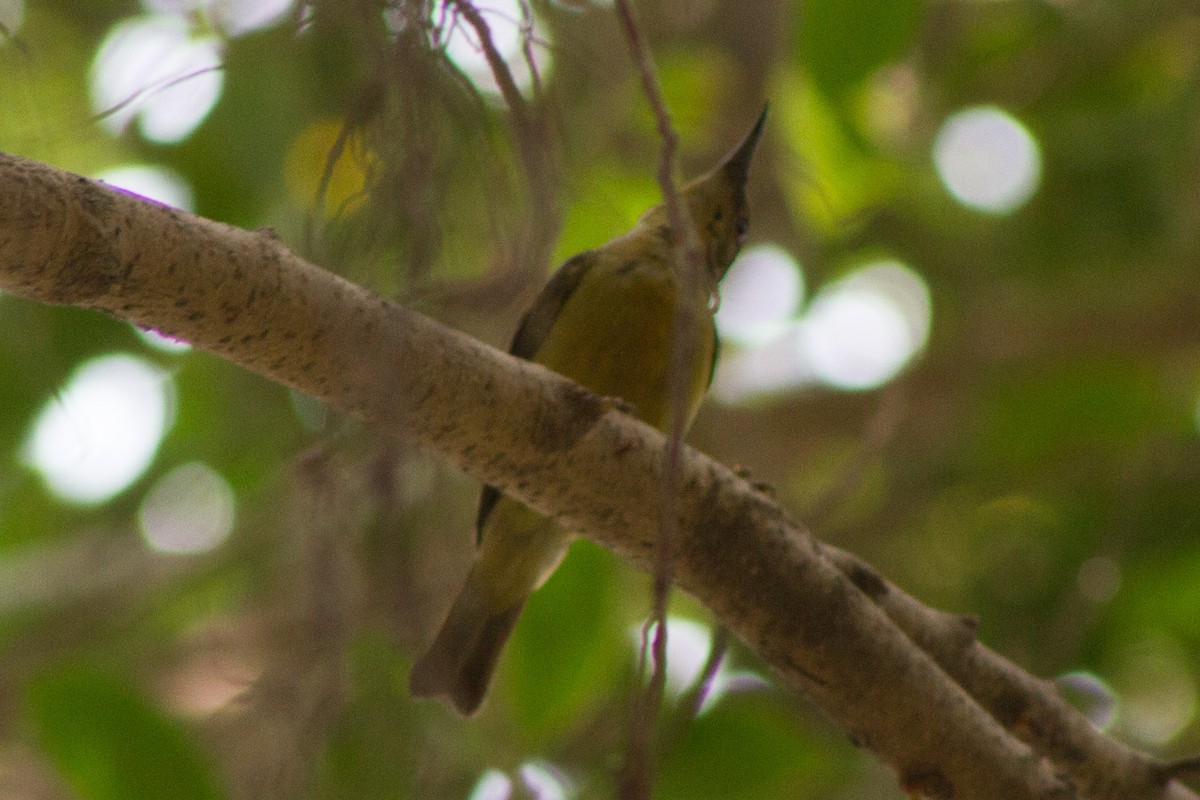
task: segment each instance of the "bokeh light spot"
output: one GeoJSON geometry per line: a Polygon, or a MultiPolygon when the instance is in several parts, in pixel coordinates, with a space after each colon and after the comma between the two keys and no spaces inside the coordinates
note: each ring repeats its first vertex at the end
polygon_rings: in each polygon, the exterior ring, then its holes
{"type": "Polygon", "coordinates": [[[1153,636],[1131,645],[1126,651],[1115,682],[1120,688],[1121,708],[1118,722],[1126,734],[1148,745],[1159,746],[1167,744],[1186,728],[1195,717],[1197,706],[1196,679],[1191,670],[1192,661],[1176,641],[1166,636],[1153,636]]]}
{"type": "Polygon", "coordinates": [[[166,353],[182,353],[190,351],[192,347],[190,343],[155,330],[142,328],[135,325],[131,325],[138,336],[145,344],[155,350],[166,353]]]}
{"type": "Polygon", "coordinates": [[[25,0],[0,0],[0,46],[8,43],[11,37],[15,37],[19,32],[24,19],[25,7],[25,0]]]}
{"type": "Polygon", "coordinates": [[[205,19],[229,36],[240,36],[251,31],[269,28],[282,20],[295,5],[295,0],[141,0],[145,10],[161,14],[175,14],[175,16],[205,19]]]}
{"type": "Polygon", "coordinates": [[[83,504],[101,502],[120,492],[140,476],[149,465],[168,427],[172,385],[170,379],[155,366],[130,355],[118,354],[96,358],[78,367],[63,388],[52,397],[36,420],[24,448],[23,459],[40,474],[52,492],[66,500],[83,504]]]}
{"type": "Polygon", "coordinates": [[[905,356],[903,318],[893,304],[880,295],[868,292],[843,292],[821,298],[815,303],[806,328],[803,343],[817,375],[828,384],[851,389],[866,389],[881,385],[897,371],[905,356]]]}
{"type": "Polygon", "coordinates": [[[803,294],[803,280],[799,265],[786,250],[774,245],[766,244],[749,248],[739,256],[721,283],[721,302],[717,315],[717,324],[723,338],[747,344],[762,344],[779,335],[800,305],[803,294]]]}
{"type": "Polygon", "coordinates": [[[1118,702],[1113,689],[1099,677],[1089,672],[1077,671],[1060,676],[1055,681],[1061,694],[1070,702],[1099,730],[1106,731],[1111,727],[1116,717],[1118,702]]]}
{"type": "Polygon", "coordinates": [[[121,133],[135,118],[147,140],[161,143],[174,143],[186,138],[207,116],[219,97],[223,86],[219,39],[193,34],[186,18],[175,15],[145,15],[125,20],[113,26],[98,49],[91,66],[90,87],[93,109],[112,132],[121,133]]]}
{"type": "MultiPolygon", "coordinates": [[[[551,64],[548,48],[542,44],[547,37],[535,15],[528,33],[522,29],[523,12],[519,0],[477,0],[473,4],[483,16],[488,26],[493,44],[508,67],[519,90],[525,93],[533,84],[533,73],[525,57],[526,35],[532,36],[535,41],[531,49],[538,75],[544,80],[551,64]]],[[[478,89],[494,97],[500,96],[499,87],[473,28],[461,17],[455,16],[445,43],[447,57],[465,74],[478,89]]]]}
{"type": "Polygon", "coordinates": [[[1116,595],[1121,583],[1121,573],[1119,564],[1113,559],[1107,556],[1096,556],[1089,559],[1081,565],[1077,575],[1077,586],[1081,596],[1094,603],[1104,603],[1110,601],[1116,595]]]}
{"type": "Polygon", "coordinates": [[[817,381],[811,366],[802,355],[799,340],[800,323],[794,323],[781,336],[760,345],[744,348],[723,348],[711,390],[713,398],[726,403],[737,403],[761,394],[782,391],[811,384],[817,381]]]}
{"type": "Polygon", "coordinates": [[[108,170],[96,176],[100,180],[112,186],[162,204],[189,211],[194,210],[193,193],[190,184],[178,173],[163,167],[148,165],[131,165],[108,170]]]}
{"type": "Polygon", "coordinates": [[[228,537],[234,523],[234,493],[222,476],[206,465],[195,462],[177,467],[158,480],[144,499],[138,515],[141,532],[149,547],[162,552],[180,554],[202,553],[214,549],[228,537]]]}
{"type": "MultiPolygon", "coordinates": [[[[711,630],[707,626],[690,619],[671,616],[667,618],[667,671],[666,692],[671,699],[678,700],[700,677],[711,650],[712,642],[711,630]]],[[[730,678],[723,662],[712,680],[701,711],[709,709],[725,694],[730,678]]],[[[640,652],[643,642],[643,632],[641,624],[629,629],[636,658],[640,656],[640,652]]],[[[652,643],[655,632],[652,626],[649,636],[652,643]]]]}
{"type": "Polygon", "coordinates": [[[217,0],[214,10],[214,14],[220,26],[229,36],[234,37],[247,33],[272,27],[283,20],[292,10],[295,5],[295,0],[217,0]]]}
{"type": "Polygon", "coordinates": [[[962,110],[948,117],[936,136],[933,147],[933,158],[936,170],[950,194],[965,206],[984,212],[1002,214],[1011,212],[1025,204],[1036,191],[1041,179],[1041,154],[1037,141],[1023,124],[1001,109],[989,105],[962,110]]]}
{"type": "Polygon", "coordinates": [[[552,764],[544,761],[531,761],[525,763],[519,768],[518,772],[525,787],[535,800],[565,800],[573,794],[571,782],[563,772],[552,764]]]}
{"type": "Polygon", "coordinates": [[[722,352],[712,389],[713,396],[722,402],[735,403],[758,395],[822,383],[844,389],[860,390],[878,387],[897,375],[927,343],[931,326],[931,302],[929,289],[923,279],[907,265],[892,259],[868,263],[849,275],[822,288],[800,319],[774,317],[740,346],[722,352]]]}
{"type": "Polygon", "coordinates": [[[202,633],[194,648],[190,646],[180,662],[163,676],[161,687],[164,703],[175,713],[196,719],[203,719],[243,699],[247,690],[262,675],[263,667],[258,654],[243,646],[236,636],[228,640],[214,630],[211,640],[202,633]]]}
{"type": "Polygon", "coordinates": [[[923,280],[905,265],[894,261],[883,261],[869,265],[824,289],[816,297],[800,331],[799,344],[814,374],[824,382],[840,388],[860,390],[878,387],[896,375],[927,342],[931,321],[931,307],[928,289],[923,280]]]}
{"type": "Polygon", "coordinates": [[[512,795],[513,787],[511,779],[501,771],[494,769],[488,769],[482,774],[469,795],[467,800],[508,800],[512,795]]]}
{"type": "Polygon", "coordinates": [[[270,27],[281,21],[295,5],[295,0],[142,0],[142,5],[149,11],[164,15],[191,16],[198,18],[205,18],[229,36],[235,37],[245,33],[270,27]]]}

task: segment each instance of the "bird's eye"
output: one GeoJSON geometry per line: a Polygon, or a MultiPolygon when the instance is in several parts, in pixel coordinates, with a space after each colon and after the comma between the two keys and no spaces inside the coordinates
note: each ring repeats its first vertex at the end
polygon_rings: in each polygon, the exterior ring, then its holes
{"type": "Polygon", "coordinates": [[[714,212],[713,217],[714,222],[720,222],[723,218],[723,212],[721,208],[717,208],[714,212]]]}
{"type": "Polygon", "coordinates": [[[736,230],[737,239],[739,244],[744,242],[747,237],[749,224],[747,218],[742,218],[737,221],[736,230]]]}

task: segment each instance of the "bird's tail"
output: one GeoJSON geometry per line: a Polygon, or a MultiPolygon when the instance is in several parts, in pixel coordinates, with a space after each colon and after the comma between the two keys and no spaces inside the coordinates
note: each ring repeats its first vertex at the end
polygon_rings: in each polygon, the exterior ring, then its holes
{"type": "Polygon", "coordinates": [[[524,599],[497,612],[492,608],[477,571],[473,569],[428,651],[416,662],[410,676],[410,693],[416,697],[446,696],[462,716],[469,716],[477,710],[486,694],[503,647],[513,630],[525,603],[524,599]]]}

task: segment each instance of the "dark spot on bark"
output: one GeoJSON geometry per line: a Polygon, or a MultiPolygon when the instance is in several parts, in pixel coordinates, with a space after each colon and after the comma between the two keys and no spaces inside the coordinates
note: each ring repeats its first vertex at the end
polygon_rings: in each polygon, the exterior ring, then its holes
{"type": "Polygon", "coordinates": [[[909,796],[925,798],[932,800],[954,800],[957,795],[953,783],[937,769],[931,769],[915,768],[905,772],[903,780],[903,789],[909,796]]]}
{"type": "Polygon", "coordinates": [[[868,566],[861,564],[856,564],[848,575],[851,582],[873,600],[877,601],[888,593],[887,585],[880,575],[868,566]]]}
{"type": "Polygon", "coordinates": [[[607,409],[603,398],[573,383],[560,384],[557,394],[557,402],[549,403],[539,410],[537,425],[532,433],[532,444],[541,451],[546,453],[568,450],[584,435],[590,430],[607,409]]]}
{"type": "Polygon", "coordinates": [[[787,654],[783,654],[783,659],[790,669],[815,686],[824,687],[828,686],[828,682],[805,668],[798,663],[787,654]]]}
{"type": "Polygon", "coordinates": [[[991,705],[990,709],[993,715],[1001,724],[1010,729],[1016,726],[1028,711],[1028,702],[1024,696],[1016,692],[1004,692],[999,695],[991,705]]]}

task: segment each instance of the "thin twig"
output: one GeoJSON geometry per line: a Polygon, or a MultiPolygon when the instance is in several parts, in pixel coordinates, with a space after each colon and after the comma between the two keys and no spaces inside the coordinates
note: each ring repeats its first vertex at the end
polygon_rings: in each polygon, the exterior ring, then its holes
{"type": "Polygon", "coordinates": [[[541,266],[549,257],[551,246],[557,235],[559,224],[557,180],[554,152],[547,134],[546,113],[541,82],[533,55],[532,11],[522,3],[522,20],[518,23],[522,32],[524,57],[531,72],[535,104],[531,105],[521,92],[510,68],[494,42],[489,25],[481,12],[468,0],[445,0],[445,6],[452,6],[474,31],[502,98],[508,108],[517,151],[524,169],[531,206],[531,235],[525,241],[528,250],[517,254],[517,263],[541,266]]]}
{"type": "Polygon", "coordinates": [[[653,619],[657,622],[653,645],[654,669],[634,716],[622,790],[624,798],[649,798],[651,793],[651,736],[665,688],[667,639],[666,612],[672,583],[676,528],[676,498],[680,483],[683,434],[685,430],[689,365],[695,350],[695,309],[690,301],[695,296],[702,267],[700,240],[693,224],[684,211],[684,203],[674,181],[678,141],[650,53],[631,3],[627,0],[616,0],[615,7],[629,44],[632,56],[663,141],[658,170],[658,177],[675,243],[674,262],[679,265],[680,297],[675,314],[673,344],[668,371],[671,394],[671,411],[665,462],[658,543],[655,552],[653,619]]]}
{"type": "Polygon", "coordinates": [[[714,628],[708,656],[700,674],[692,686],[681,698],[679,704],[679,721],[690,721],[698,716],[713,688],[717,674],[728,650],[730,633],[723,625],[716,625],[714,628]]]}
{"type": "Polygon", "coordinates": [[[507,64],[495,45],[488,24],[477,8],[468,0],[447,0],[475,31],[484,56],[495,79],[502,98],[508,107],[519,136],[523,138],[529,134],[529,116],[527,104],[517,85],[507,64]]]}
{"type": "Polygon", "coordinates": [[[521,11],[521,20],[520,25],[523,56],[530,73],[533,97],[540,101],[543,95],[542,81],[533,52],[533,45],[536,40],[534,28],[534,16],[528,0],[517,0],[521,11]]]}
{"type": "Polygon", "coordinates": [[[153,84],[142,88],[130,94],[124,99],[92,116],[89,121],[94,122],[99,122],[122,111],[129,106],[145,98],[159,93],[211,72],[224,71],[224,64],[215,64],[210,66],[202,67],[183,74],[162,78],[153,84]]]}

